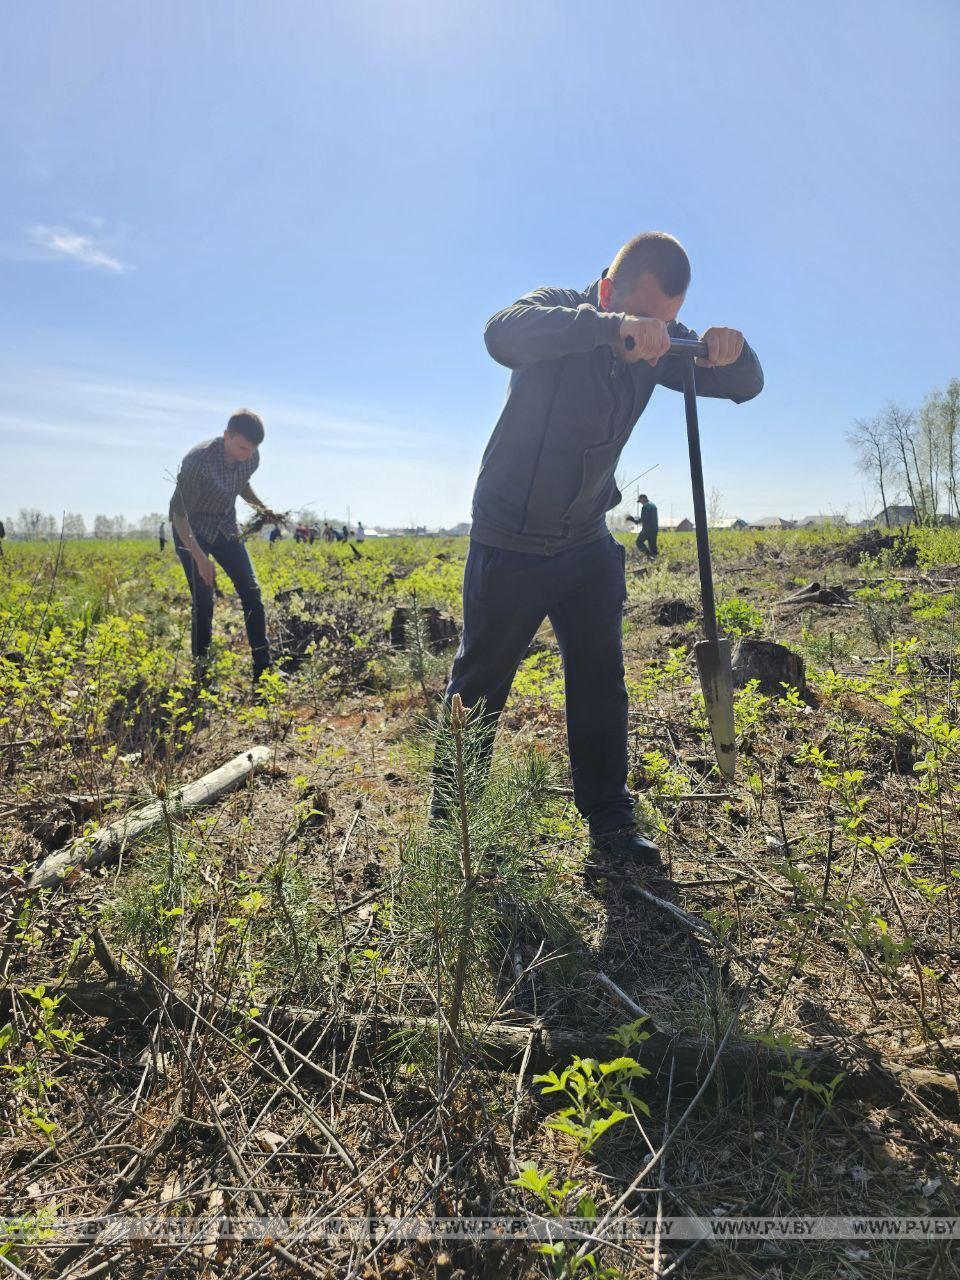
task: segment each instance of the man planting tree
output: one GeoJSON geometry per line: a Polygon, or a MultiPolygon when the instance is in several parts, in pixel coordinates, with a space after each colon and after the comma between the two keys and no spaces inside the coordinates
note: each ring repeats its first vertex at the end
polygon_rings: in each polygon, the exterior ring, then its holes
{"type": "MultiPolygon", "coordinates": [[[[683,247],[670,235],[648,231],[623,246],[608,269],[586,291],[541,287],[493,316],[484,330],[489,355],[512,371],[506,402],[484,454],[473,500],[473,519],[463,587],[463,635],[446,692],[447,705],[457,693],[468,708],[482,707],[484,746],[490,752],[497,723],[518,666],[545,616],[551,620],[563,660],[568,738],[575,803],[590,827],[592,855],[618,863],[661,868],[658,849],[634,829],[634,802],[627,788],[628,699],[624,679],[620,621],[626,596],[624,548],[607,530],[605,514],[622,500],[613,478],[621,453],[657,385],[682,390],[680,357],[668,355],[671,338],[698,337],[676,319],[690,282],[690,265],[683,247]]],[[[744,402],[761,392],[764,377],[756,356],[737,329],[714,327],[700,335],[709,355],[698,360],[697,394],[744,402]]],[[[447,805],[443,762],[437,764],[432,812],[441,816],[447,805]]]]}
{"type": "Polygon", "coordinates": [[[186,573],[192,600],[192,654],[199,663],[206,657],[212,637],[216,561],[231,579],[240,599],[253,660],[254,682],[272,663],[260,590],[247,550],[239,535],[235,507],[238,496],[260,511],[267,521],[278,519],[253,492],[248,480],[259,465],[259,447],[265,436],[262,418],[245,408],[232,415],[222,436],[200,443],[187,453],[181,464],[169,512],[177,552],[186,573]]]}

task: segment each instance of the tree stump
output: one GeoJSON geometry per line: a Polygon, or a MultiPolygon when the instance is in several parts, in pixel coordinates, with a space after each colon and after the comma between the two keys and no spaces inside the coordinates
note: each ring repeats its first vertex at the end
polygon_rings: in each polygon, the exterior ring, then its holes
{"type": "Polygon", "coordinates": [[[770,641],[745,637],[738,642],[734,651],[732,661],[733,680],[735,687],[742,688],[751,680],[759,680],[759,690],[766,695],[782,696],[784,683],[801,691],[805,688],[804,661],[800,656],[786,647],[770,641]]]}
{"type": "Polygon", "coordinates": [[[841,584],[833,587],[826,586],[817,581],[812,581],[778,602],[782,605],[793,605],[820,604],[832,606],[850,606],[854,604],[846,587],[841,584]]]}
{"type": "MultiPolygon", "coordinates": [[[[437,654],[459,643],[459,634],[456,622],[453,618],[443,616],[436,607],[427,606],[420,609],[421,624],[427,646],[432,653],[437,654]]],[[[391,647],[402,650],[408,649],[413,642],[410,630],[415,624],[411,609],[403,606],[395,608],[391,621],[388,634],[391,647]]]]}
{"type": "Polygon", "coordinates": [[[696,611],[692,606],[682,599],[665,599],[653,602],[650,607],[650,614],[652,621],[661,626],[675,626],[692,620],[696,615],[696,611]]]}

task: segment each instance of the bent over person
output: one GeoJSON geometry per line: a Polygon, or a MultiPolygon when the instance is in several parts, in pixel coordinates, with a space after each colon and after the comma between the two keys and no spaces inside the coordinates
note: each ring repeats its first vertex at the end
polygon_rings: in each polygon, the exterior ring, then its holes
{"type": "MultiPolygon", "coordinates": [[[[482,703],[488,750],[516,671],[543,619],[550,618],[559,646],[564,668],[567,730],[575,804],[590,828],[592,853],[619,862],[660,867],[658,850],[634,829],[634,801],[627,788],[628,701],[624,678],[621,626],[625,597],[625,549],[607,530],[605,514],[622,500],[613,478],[622,451],[657,385],[682,391],[682,357],[668,355],[671,337],[698,337],[677,320],[690,280],[690,265],[683,247],[670,235],[648,231],[625,244],[601,278],[584,290],[540,287],[493,316],[484,329],[489,355],[512,371],[505,405],[484,453],[474,495],[471,534],[463,585],[463,635],[446,692],[447,706],[457,693],[468,709],[482,703]]],[[[701,335],[709,354],[698,362],[697,394],[743,402],[757,395],[764,385],[760,363],[738,330],[712,326],[701,335]]],[[[442,761],[435,768],[433,815],[445,812],[442,761]]]]}
{"type": "Polygon", "coordinates": [[[182,460],[169,512],[176,551],[186,573],[192,600],[192,654],[200,662],[206,657],[212,637],[216,561],[231,580],[239,596],[252,655],[254,681],[272,665],[261,593],[245,544],[240,539],[235,507],[238,495],[269,519],[276,518],[251,489],[250,478],[259,465],[259,447],[265,436],[262,418],[245,408],[232,415],[223,434],[194,446],[182,460]]]}

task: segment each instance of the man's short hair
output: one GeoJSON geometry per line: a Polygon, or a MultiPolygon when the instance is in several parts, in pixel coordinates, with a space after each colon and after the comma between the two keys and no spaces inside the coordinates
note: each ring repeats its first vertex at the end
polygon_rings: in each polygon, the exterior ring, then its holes
{"type": "Polygon", "coordinates": [[[259,446],[263,441],[265,434],[264,424],[260,416],[252,411],[244,408],[236,411],[230,418],[226,428],[228,433],[241,435],[255,446],[259,446]]]}
{"type": "Polygon", "coordinates": [[[648,495],[644,494],[639,494],[640,501],[645,503],[649,501],[648,495]]]}
{"type": "Polygon", "coordinates": [[[608,272],[609,277],[621,296],[629,294],[644,273],[651,272],[666,297],[675,298],[685,293],[689,285],[691,274],[689,259],[681,244],[673,236],[660,232],[645,232],[633,238],[619,250],[608,272]]]}

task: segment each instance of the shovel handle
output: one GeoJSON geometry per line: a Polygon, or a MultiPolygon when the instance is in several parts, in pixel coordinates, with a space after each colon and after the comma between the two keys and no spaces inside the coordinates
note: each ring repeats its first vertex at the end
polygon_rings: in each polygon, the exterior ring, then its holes
{"type": "Polygon", "coordinates": [[[715,601],[701,455],[696,393],[695,365],[692,359],[685,359],[683,363],[683,382],[682,387],[684,399],[698,563],[700,577],[705,636],[709,642],[716,644],[718,637],[715,601]]]}
{"type": "Polygon", "coordinates": [[[701,340],[676,338],[671,340],[669,354],[684,354],[699,358],[708,358],[709,353],[707,344],[701,340]]]}
{"type": "MultiPolygon", "coordinates": [[[[683,354],[701,358],[708,358],[707,344],[698,340],[677,338],[671,340],[669,354],[683,354]]],[[[635,346],[635,339],[629,335],[624,339],[624,346],[626,350],[633,350],[635,346]]]]}

